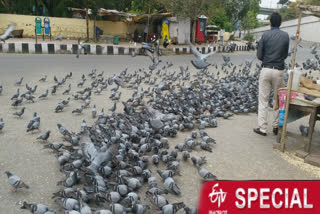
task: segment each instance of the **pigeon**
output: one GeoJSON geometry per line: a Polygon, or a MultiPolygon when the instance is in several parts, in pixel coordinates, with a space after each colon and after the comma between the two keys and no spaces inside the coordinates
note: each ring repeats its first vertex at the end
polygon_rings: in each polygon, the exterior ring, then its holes
{"type": "Polygon", "coordinates": [[[156,194],[148,193],[147,191],[146,195],[147,197],[151,202],[152,204],[156,206],[156,207],[160,209],[166,205],[169,204],[168,202],[163,196],[156,194]]]}
{"type": "Polygon", "coordinates": [[[44,148],[49,148],[57,152],[59,152],[59,149],[62,148],[63,144],[61,143],[53,143],[45,145],[44,144],[44,148]]]}
{"type": "Polygon", "coordinates": [[[30,211],[31,213],[36,214],[49,214],[47,213],[55,214],[55,212],[47,207],[46,205],[40,204],[28,204],[27,202],[23,202],[23,204],[21,208],[21,209],[25,209],[30,211]]]}
{"type": "Polygon", "coordinates": [[[81,114],[84,108],[84,107],[82,104],[80,107],[72,111],[72,113],[74,113],[81,114]]]}
{"type": "Polygon", "coordinates": [[[47,78],[47,75],[46,75],[40,79],[39,78],[39,82],[45,82],[47,78]]]}
{"type": "Polygon", "coordinates": [[[54,94],[56,94],[57,86],[55,84],[52,88],[51,92],[52,96],[54,94]]]}
{"type": "Polygon", "coordinates": [[[59,204],[60,206],[69,211],[75,210],[79,210],[80,209],[79,202],[78,200],[71,198],[59,198],[55,199],[55,202],[59,204]]]}
{"type": "Polygon", "coordinates": [[[309,129],[309,127],[302,125],[300,125],[299,128],[301,135],[305,137],[308,137],[309,129]]]}
{"type": "Polygon", "coordinates": [[[51,130],[47,131],[43,134],[41,135],[36,139],[39,139],[43,141],[47,141],[50,136],[51,131],[49,131],[51,130]]]}
{"type": "Polygon", "coordinates": [[[97,113],[96,106],[97,105],[94,105],[91,111],[92,115],[92,118],[96,118],[97,113]]]}
{"type": "Polygon", "coordinates": [[[193,156],[195,157],[191,157],[191,159],[194,165],[197,166],[197,165],[200,166],[206,163],[206,158],[205,157],[201,157],[193,156]]]}
{"type": "Polygon", "coordinates": [[[21,85],[24,78],[22,77],[21,76],[20,80],[16,81],[16,85],[20,86],[21,85]]]}
{"type": "Polygon", "coordinates": [[[29,131],[33,132],[35,130],[39,130],[40,124],[40,117],[37,117],[39,118],[35,120],[31,120],[33,121],[31,125],[28,127],[27,128],[27,132],[31,132],[29,131]]]}
{"type": "Polygon", "coordinates": [[[136,52],[135,47],[133,50],[132,48],[131,55],[132,57],[136,57],[136,52]]]}
{"type": "Polygon", "coordinates": [[[186,213],[187,214],[197,214],[198,212],[197,213],[197,208],[187,207],[184,208],[184,209],[186,213]]]}
{"type": "Polygon", "coordinates": [[[198,173],[203,180],[204,178],[204,181],[214,181],[218,180],[216,176],[211,173],[207,170],[203,168],[199,167],[201,166],[196,165],[196,167],[198,171],[198,173]]]}
{"type": "Polygon", "coordinates": [[[52,40],[56,41],[58,40],[61,41],[65,38],[63,36],[59,35],[52,40]]]}
{"type": "Polygon", "coordinates": [[[84,53],[86,56],[88,48],[88,44],[86,44],[80,43],[80,38],[78,41],[78,48],[76,58],[80,58],[79,57],[81,53],[83,49],[84,51],[84,53]]]}
{"type": "Polygon", "coordinates": [[[151,208],[148,205],[138,204],[135,202],[132,203],[131,211],[132,213],[139,214],[144,214],[151,208]]]}
{"type": "Polygon", "coordinates": [[[25,107],[24,107],[19,111],[16,112],[12,115],[18,116],[20,119],[23,114],[24,114],[25,110],[25,107]]]}
{"type": "Polygon", "coordinates": [[[70,139],[71,135],[71,134],[65,127],[58,123],[57,126],[59,130],[60,133],[65,137],[69,137],[70,139]]]}
{"type": "Polygon", "coordinates": [[[29,186],[27,185],[17,176],[8,171],[5,171],[6,175],[7,173],[8,178],[8,182],[12,187],[13,189],[11,190],[15,192],[20,188],[24,188],[29,189],[29,186]]]}
{"type": "Polygon", "coordinates": [[[155,70],[158,65],[161,61],[162,60],[159,60],[160,51],[159,44],[156,44],[156,50],[154,51],[147,45],[143,45],[142,48],[149,57],[151,60],[153,64],[149,66],[150,71],[151,70],[155,70]]]}
{"type": "Polygon", "coordinates": [[[183,202],[179,202],[181,203],[168,204],[162,207],[161,212],[159,213],[164,214],[174,214],[181,209],[182,209],[186,206],[185,205],[183,202]]]}
{"type": "Polygon", "coordinates": [[[46,90],[46,92],[40,95],[39,98],[40,99],[48,98],[47,97],[49,93],[49,90],[46,90]]]}
{"type": "Polygon", "coordinates": [[[59,102],[55,109],[55,111],[56,113],[61,112],[62,112],[65,106],[62,101],[61,103],[60,101],[60,104],[59,102]]]}
{"type": "Polygon", "coordinates": [[[5,122],[4,124],[3,118],[0,118],[0,131],[4,128],[5,122]]]}
{"type": "Polygon", "coordinates": [[[109,109],[109,111],[114,112],[115,112],[116,108],[116,101],[113,106],[109,109]]]}
{"type": "Polygon", "coordinates": [[[11,34],[14,29],[16,28],[16,24],[10,24],[3,34],[1,35],[0,36],[0,41],[3,41],[5,44],[6,39],[7,41],[8,39],[13,37],[13,35],[11,34]]]}
{"type": "Polygon", "coordinates": [[[16,107],[22,103],[23,101],[23,97],[19,97],[18,99],[14,100],[12,104],[11,105],[11,106],[16,107]]]}
{"type": "Polygon", "coordinates": [[[71,90],[71,85],[70,83],[68,87],[63,93],[63,95],[69,94],[71,90]]]}
{"type": "Polygon", "coordinates": [[[177,195],[180,195],[181,193],[179,188],[173,178],[169,177],[167,177],[164,182],[164,186],[167,191],[168,189],[168,191],[173,193],[177,195]]]}
{"type": "Polygon", "coordinates": [[[19,97],[20,93],[20,89],[18,88],[16,93],[11,97],[11,100],[17,99],[19,97]]]}
{"type": "Polygon", "coordinates": [[[213,52],[206,54],[202,54],[189,42],[188,42],[192,53],[193,53],[196,58],[196,60],[191,60],[191,62],[194,66],[195,68],[200,69],[206,69],[206,68],[211,65],[206,61],[208,57],[209,57],[215,54],[217,52],[213,52]]]}

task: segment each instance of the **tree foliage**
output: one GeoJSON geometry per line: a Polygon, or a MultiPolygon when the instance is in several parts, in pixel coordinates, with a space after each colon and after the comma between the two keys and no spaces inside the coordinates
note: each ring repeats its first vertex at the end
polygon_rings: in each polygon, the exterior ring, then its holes
{"type": "MultiPolygon", "coordinates": [[[[205,15],[209,17],[209,23],[214,24],[222,28],[229,28],[231,29],[241,21],[245,22],[245,26],[249,23],[255,22],[254,17],[258,12],[260,0],[0,0],[0,12],[7,13],[28,14],[32,14],[32,9],[35,5],[36,8],[43,7],[46,9],[46,15],[60,17],[68,17],[72,15],[68,9],[69,7],[80,8],[86,8],[87,6],[95,11],[98,8],[114,9],[122,11],[127,11],[140,14],[141,13],[149,13],[164,12],[168,11],[173,12],[174,15],[184,17],[189,17],[193,22],[200,15],[205,15]]],[[[42,15],[42,11],[37,10],[35,15],[42,15]]],[[[320,0],[309,0],[312,1],[320,1],[320,0]]]]}

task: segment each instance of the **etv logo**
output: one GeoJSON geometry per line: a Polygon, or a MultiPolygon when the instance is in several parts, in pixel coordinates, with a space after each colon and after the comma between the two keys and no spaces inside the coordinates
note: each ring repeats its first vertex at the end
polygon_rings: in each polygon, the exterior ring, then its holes
{"type": "Polygon", "coordinates": [[[225,201],[227,193],[225,192],[220,188],[219,191],[216,192],[215,188],[219,186],[218,182],[217,184],[216,184],[212,187],[212,191],[209,195],[209,196],[211,203],[216,203],[217,201],[218,205],[218,208],[220,208],[221,203],[223,203],[225,201]]]}

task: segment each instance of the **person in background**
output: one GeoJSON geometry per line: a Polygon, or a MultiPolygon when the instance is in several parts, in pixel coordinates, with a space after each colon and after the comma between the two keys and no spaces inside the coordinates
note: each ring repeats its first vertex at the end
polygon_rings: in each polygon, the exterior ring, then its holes
{"type": "Polygon", "coordinates": [[[164,39],[163,46],[165,48],[169,45],[169,41],[167,37],[167,34],[164,39]]]}
{"type": "Polygon", "coordinates": [[[144,32],[144,42],[147,42],[148,30],[148,25],[145,25],[144,32]]]}
{"type": "Polygon", "coordinates": [[[220,45],[223,46],[224,34],[224,29],[221,29],[220,32],[220,45]]]}
{"type": "MultiPolygon", "coordinates": [[[[258,122],[258,128],[253,129],[254,132],[265,137],[267,134],[268,103],[271,89],[273,89],[276,97],[279,88],[281,88],[284,84],[284,78],[285,60],[288,56],[289,46],[289,34],[279,29],[282,21],[281,15],[275,12],[271,15],[270,22],[271,30],[264,33],[259,41],[257,53],[257,58],[262,61],[262,68],[259,79],[259,91],[258,122]]],[[[276,136],[278,133],[279,111],[275,111],[273,117],[273,132],[276,136]]]]}

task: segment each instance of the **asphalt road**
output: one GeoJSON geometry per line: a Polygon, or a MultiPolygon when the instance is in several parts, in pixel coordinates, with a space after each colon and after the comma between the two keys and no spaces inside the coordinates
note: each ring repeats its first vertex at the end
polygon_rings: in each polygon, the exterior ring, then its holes
{"type": "MultiPolygon", "coordinates": [[[[35,96],[39,96],[48,88],[54,84],[53,77],[55,75],[60,78],[72,71],[74,75],[71,81],[73,92],[77,90],[76,85],[79,81],[82,74],[86,74],[94,68],[100,71],[104,70],[106,76],[118,73],[129,67],[129,73],[139,68],[148,66],[150,62],[147,57],[140,57],[132,58],[128,56],[82,56],[77,60],[75,56],[65,55],[11,55],[0,55],[0,84],[5,88],[0,98],[0,117],[4,118],[6,124],[4,130],[0,134],[0,213],[13,214],[29,212],[19,209],[21,201],[45,204],[54,209],[58,208],[51,198],[52,193],[62,189],[55,184],[65,176],[60,172],[54,153],[43,149],[43,145],[35,139],[40,133],[26,133],[26,125],[31,118],[33,112],[37,112],[41,118],[41,133],[47,130],[52,131],[49,142],[58,142],[62,141],[56,125],[59,122],[70,129],[76,131],[80,131],[80,123],[84,118],[90,126],[92,122],[90,109],[85,110],[84,114],[77,116],[71,114],[72,110],[80,106],[80,102],[72,100],[64,112],[55,115],[53,111],[57,103],[72,95],[61,95],[67,84],[57,92],[57,96],[51,96],[46,100],[38,100],[33,104],[25,103],[26,109],[25,115],[19,120],[12,115],[16,110],[10,106],[10,99],[19,87],[24,92],[25,86],[18,87],[13,84],[21,77],[24,76],[24,82],[32,86],[39,85],[35,96]],[[30,186],[30,190],[22,190],[15,193],[11,192],[4,171],[9,170],[19,176],[30,186]],[[38,80],[44,75],[48,75],[48,82],[39,84],[38,80]]],[[[256,114],[234,116],[227,120],[219,120],[219,128],[206,130],[217,142],[213,153],[195,152],[197,156],[206,156],[208,161],[205,167],[220,179],[234,180],[269,179],[283,180],[302,179],[319,179],[320,172],[318,168],[311,167],[287,155],[282,155],[271,147],[276,138],[270,134],[265,138],[252,133],[252,129],[256,127],[256,114]]],[[[182,163],[182,176],[177,178],[177,182],[182,192],[182,196],[178,197],[168,196],[169,202],[177,202],[182,201],[191,206],[196,206],[201,183],[194,167],[189,163],[182,163]]],[[[170,61],[174,63],[172,71],[177,70],[180,65],[189,66],[192,71],[190,60],[192,56],[169,56],[162,58],[163,62],[170,61]]],[[[109,101],[110,90],[100,95],[93,96],[91,104],[96,104],[99,111],[102,107],[106,110],[112,106],[113,102],[109,101]]],[[[236,64],[240,64],[247,60],[251,60],[255,57],[253,53],[230,54],[232,61],[236,64]]],[[[173,149],[175,144],[183,142],[184,138],[191,133],[184,132],[169,141],[173,149]]],[[[216,55],[209,60],[216,63],[222,62],[222,55],[216,55]]],[[[303,61],[308,56],[306,52],[301,51],[299,62],[303,61]]],[[[133,93],[123,90],[122,99],[126,99],[133,93]]],[[[295,125],[292,129],[297,130],[295,125]]]]}

